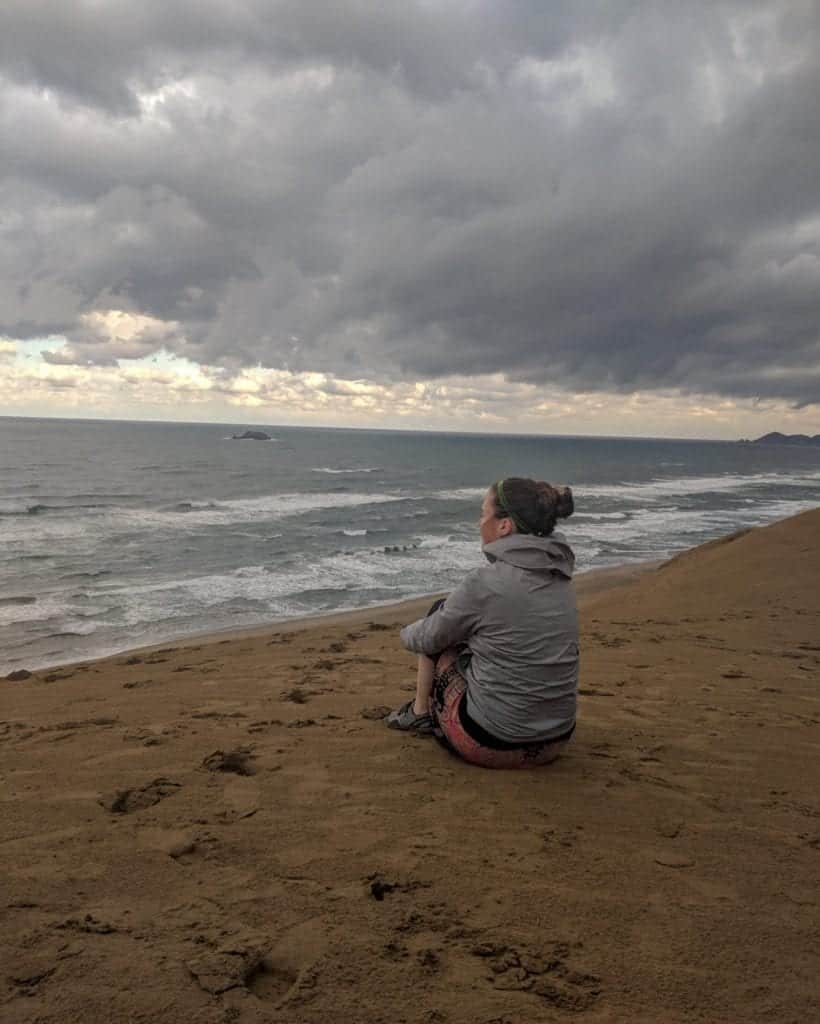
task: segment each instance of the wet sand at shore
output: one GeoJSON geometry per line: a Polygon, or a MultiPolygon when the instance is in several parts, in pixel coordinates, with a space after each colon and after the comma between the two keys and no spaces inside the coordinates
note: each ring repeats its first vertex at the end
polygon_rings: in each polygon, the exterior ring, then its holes
{"type": "Polygon", "coordinates": [[[22,681],[0,681],[0,876],[0,1016],[8,1022],[128,1021],[165,1022],[422,1022],[452,1024],[576,1021],[683,1022],[807,1021],[817,1016],[818,737],[820,733],[820,510],[705,545],[661,565],[590,574],[577,580],[583,629],[579,727],[567,754],[550,767],[528,772],[489,772],[463,765],[430,741],[388,731],[380,718],[413,690],[414,660],[398,643],[398,629],[425,611],[430,599],[229,635],[217,635],[34,673],[22,681]]]}

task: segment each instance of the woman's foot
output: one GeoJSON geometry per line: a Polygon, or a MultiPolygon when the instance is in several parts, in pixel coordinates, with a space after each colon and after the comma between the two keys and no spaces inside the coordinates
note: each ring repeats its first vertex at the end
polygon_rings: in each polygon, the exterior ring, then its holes
{"type": "Polygon", "coordinates": [[[418,714],[414,709],[414,701],[410,700],[399,708],[386,716],[385,721],[388,727],[404,731],[413,731],[420,734],[427,734],[432,733],[432,719],[428,713],[418,714]]]}

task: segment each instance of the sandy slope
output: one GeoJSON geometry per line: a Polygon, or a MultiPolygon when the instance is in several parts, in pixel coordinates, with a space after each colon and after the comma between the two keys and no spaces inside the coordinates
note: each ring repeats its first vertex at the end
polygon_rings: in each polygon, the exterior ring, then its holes
{"type": "Polygon", "coordinates": [[[817,1018],[818,729],[820,518],[819,510],[687,554],[620,586],[582,584],[583,658],[581,721],[571,752],[550,768],[526,773],[487,772],[457,763],[432,742],[388,732],[377,715],[412,688],[413,659],[398,648],[397,629],[412,613],[387,610],[305,628],[144,652],[0,683],[0,878],[0,1015],[4,1021],[285,1022],[647,1022],[803,1022],[817,1018]]]}

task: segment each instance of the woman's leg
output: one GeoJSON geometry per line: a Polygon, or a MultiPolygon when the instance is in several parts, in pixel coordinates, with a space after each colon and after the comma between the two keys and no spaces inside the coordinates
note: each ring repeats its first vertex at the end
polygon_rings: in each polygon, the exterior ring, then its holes
{"type": "Polygon", "coordinates": [[[433,689],[437,670],[441,671],[442,665],[449,665],[457,657],[457,652],[448,650],[435,661],[427,656],[420,655],[417,664],[416,691],[414,698],[386,716],[385,721],[389,727],[406,731],[411,730],[424,733],[432,731],[433,723],[431,716],[433,689]]]}
{"type": "Polygon", "coordinates": [[[436,670],[442,671],[450,666],[457,658],[457,650],[450,648],[439,655],[436,661],[425,655],[420,655],[418,661],[416,687],[416,694],[413,706],[414,713],[419,715],[428,713],[429,704],[436,670]]]}
{"type": "Polygon", "coordinates": [[[418,660],[416,687],[416,693],[413,706],[413,710],[416,715],[426,715],[432,690],[435,668],[435,662],[425,655],[419,655],[418,660]]]}

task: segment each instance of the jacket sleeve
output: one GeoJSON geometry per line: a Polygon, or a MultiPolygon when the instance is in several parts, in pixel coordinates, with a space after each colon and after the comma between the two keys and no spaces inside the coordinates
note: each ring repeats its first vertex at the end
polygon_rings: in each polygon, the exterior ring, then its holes
{"type": "Polygon", "coordinates": [[[481,579],[481,570],[476,570],[468,575],[447,598],[443,606],[436,612],[405,627],[400,634],[402,644],[411,651],[421,654],[434,655],[459,642],[465,640],[474,632],[480,620],[483,603],[481,579]]]}

